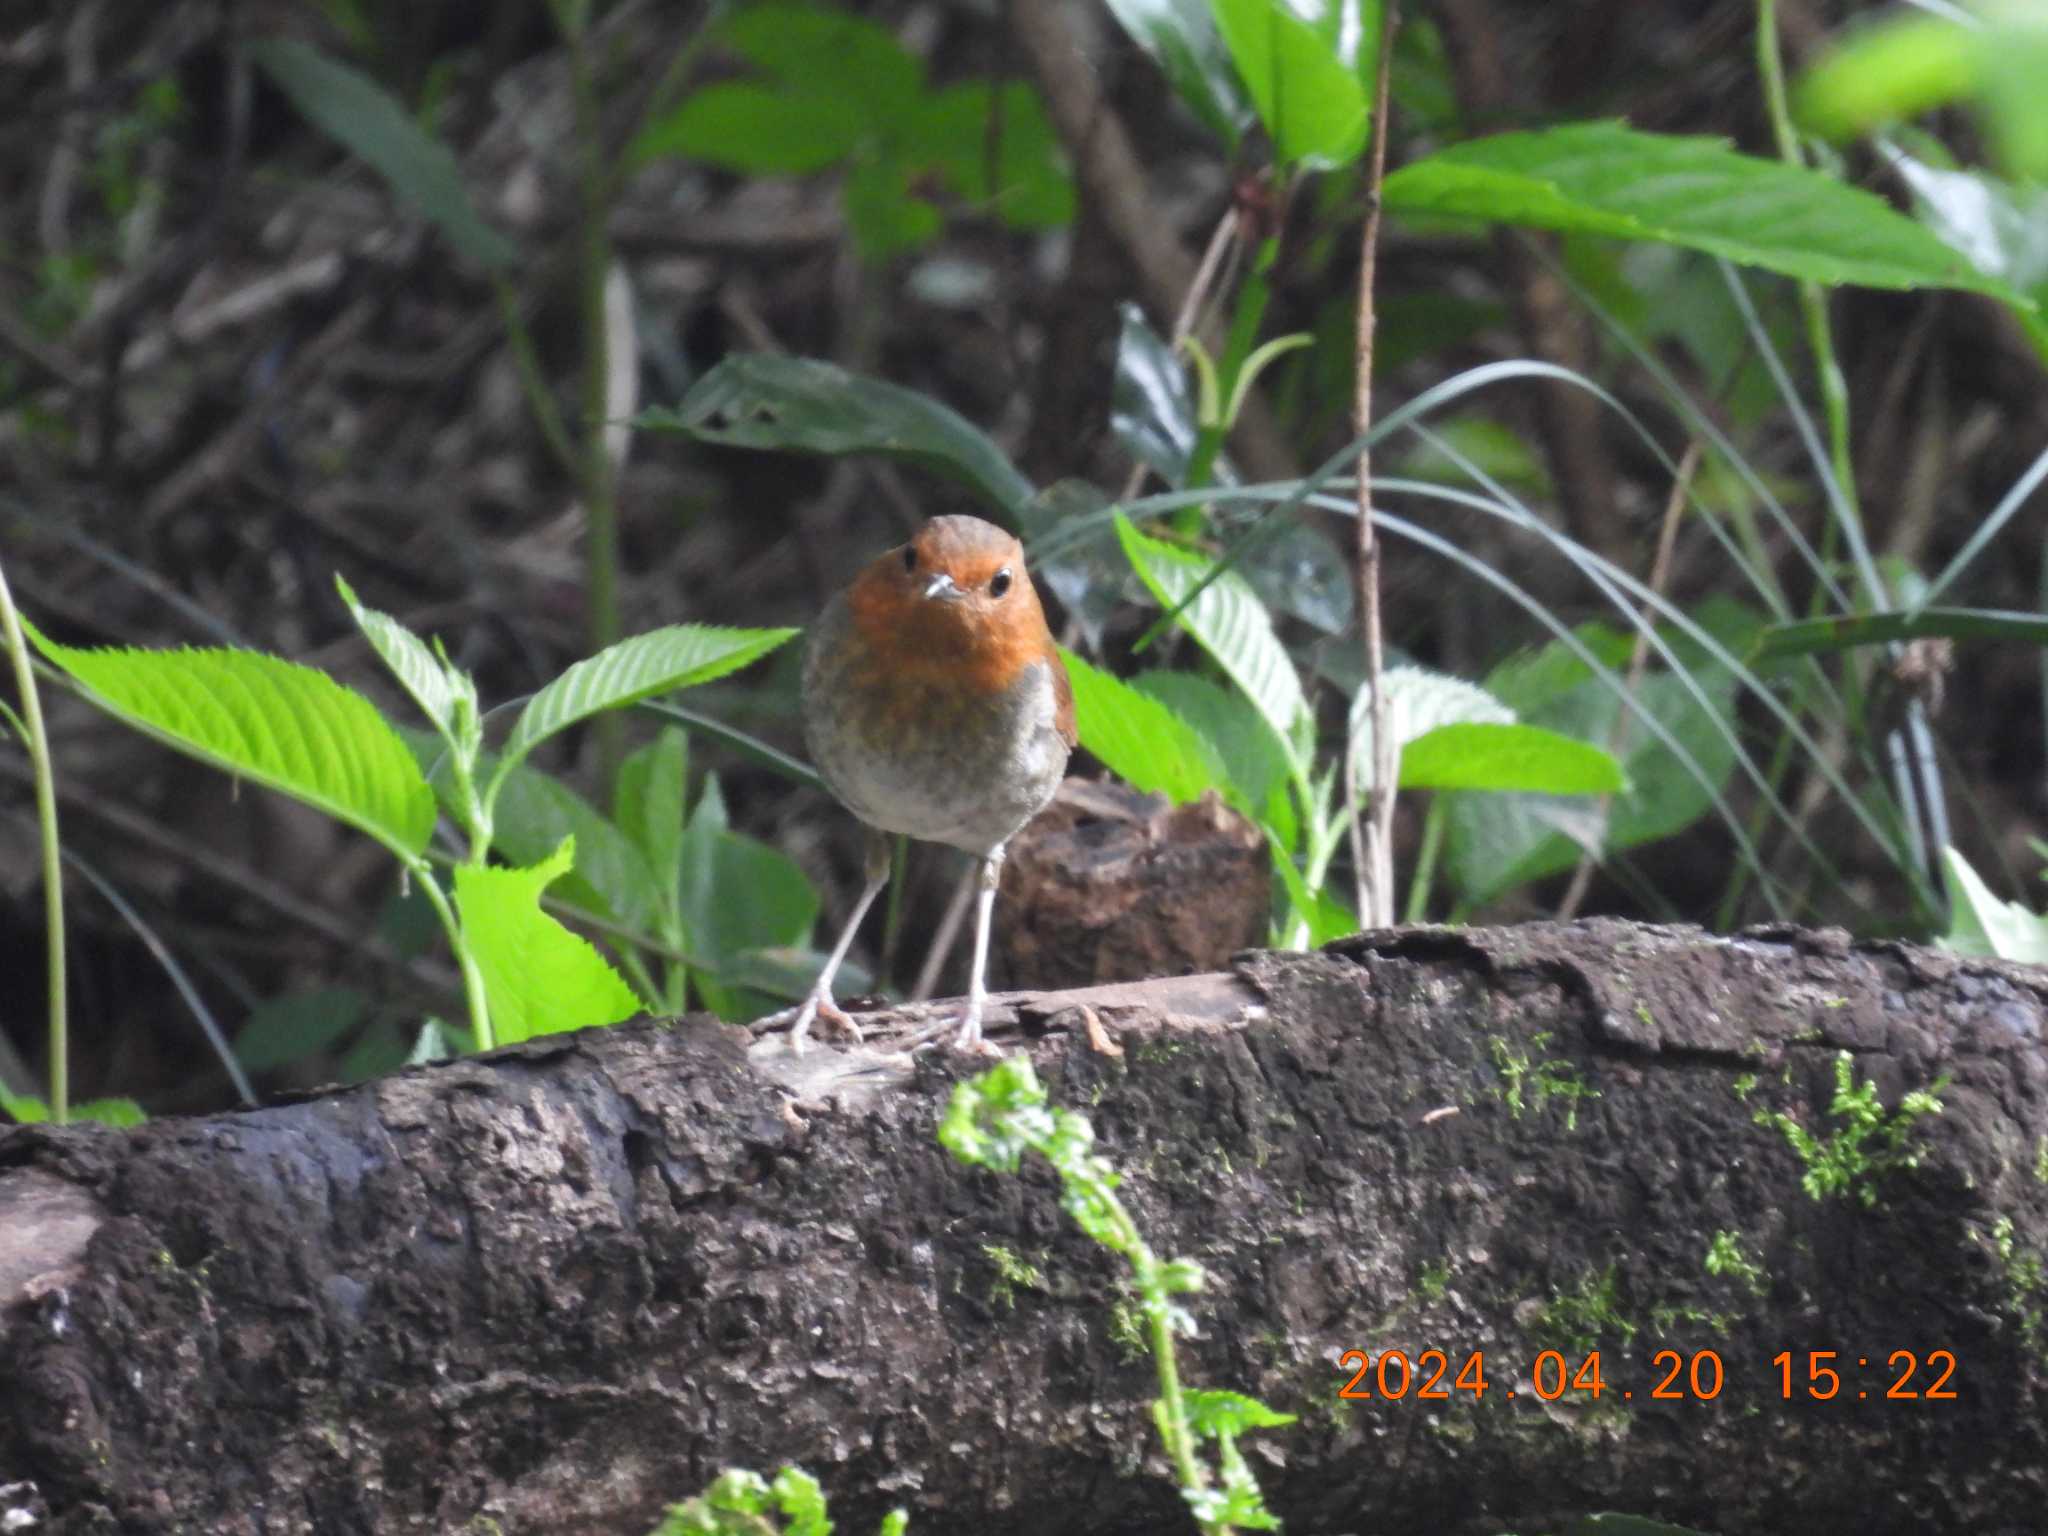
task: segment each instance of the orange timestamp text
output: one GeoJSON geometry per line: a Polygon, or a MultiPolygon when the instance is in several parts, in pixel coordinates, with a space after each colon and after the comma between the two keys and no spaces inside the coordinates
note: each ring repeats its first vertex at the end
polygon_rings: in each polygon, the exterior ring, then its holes
{"type": "MultiPolygon", "coordinates": [[[[1375,1353],[1352,1348],[1340,1354],[1339,1369],[1351,1373],[1337,1393],[1342,1400],[1447,1401],[1461,1394],[1477,1400],[1496,1392],[1507,1400],[1524,1394],[1552,1402],[1570,1395],[1598,1398],[1611,1391],[1626,1401],[1639,1396],[1634,1387],[1619,1387],[1606,1379],[1598,1349],[1574,1358],[1556,1349],[1541,1350],[1511,1382],[1497,1382],[1489,1376],[1485,1351],[1471,1351],[1457,1364],[1445,1350],[1426,1349],[1413,1356],[1396,1348],[1375,1353]]],[[[1920,1352],[1894,1349],[1876,1366],[1877,1357],[1834,1351],[1781,1352],[1771,1359],[1782,1399],[1955,1401],[1956,1356],[1946,1348],[1920,1352]]],[[[1722,1395],[1727,1375],[1721,1355],[1711,1348],[1685,1353],[1667,1348],[1651,1355],[1651,1378],[1640,1396],[1657,1401],[1711,1401],[1722,1395]]]]}

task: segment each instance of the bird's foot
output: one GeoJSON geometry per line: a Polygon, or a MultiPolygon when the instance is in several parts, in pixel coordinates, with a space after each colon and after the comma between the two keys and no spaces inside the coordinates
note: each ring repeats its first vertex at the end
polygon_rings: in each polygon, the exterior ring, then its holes
{"type": "Polygon", "coordinates": [[[983,1000],[978,997],[971,999],[961,1021],[960,1029],[952,1042],[952,1048],[961,1053],[993,1059],[1002,1057],[1001,1049],[983,1038],[981,1028],[983,1000]]]}
{"type": "Polygon", "coordinates": [[[766,1016],[755,1021],[751,1027],[757,1032],[764,1033],[788,1026],[787,1045],[792,1054],[803,1055],[813,1021],[823,1020],[839,1035],[857,1044],[864,1038],[856,1021],[835,1003],[828,992],[816,989],[799,1005],[766,1016]]]}

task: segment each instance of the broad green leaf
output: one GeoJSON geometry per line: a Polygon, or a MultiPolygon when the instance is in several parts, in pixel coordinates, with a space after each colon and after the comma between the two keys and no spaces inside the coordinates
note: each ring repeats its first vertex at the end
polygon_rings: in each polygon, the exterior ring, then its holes
{"type": "Polygon", "coordinates": [[[503,748],[503,763],[516,763],[544,739],[592,715],[661,693],[707,683],[744,667],[797,634],[795,629],[740,629],[695,625],[675,625],[631,637],[575,664],[529,699],[503,748]]]}
{"type": "Polygon", "coordinates": [[[1834,615],[1768,626],[1759,631],[1752,655],[1756,658],[1772,658],[1815,653],[1830,653],[1862,646],[1926,637],[2019,642],[2039,647],[2048,645],[2048,616],[2025,612],[1972,609],[1929,608],[1914,612],[1888,611],[1850,615],[1834,615]]]}
{"type": "Polygon", "coordinates": [[[894,156],[855,162],[845,179],[842,197],[847,219],[862,257],[872,264],[903,252],[915,250],[933,241],[942,230],[943,220],[936,206],[912,190],[912,182],[921,179],[920,170],[909,161],[894,156]]]}
{"type": "MultiPolygon", "coordinates": [[[[1711,795],[1632,714],[1621,756],[1629,787],[1614,796],[1603,819],[1598,803],[1582,797],[1463,791],[1448,795],[1447,873],[1465,900],[1480,901],[1572,866],[1585,850],[1613,852],[1655,841],[1687,827],[1711,805],[1711,795]]],[[[1539,724],[1584,741],[1609,742],[1623,707],[1615,695],[1558,641],[1503,664],[1487,679],[1488,691],[1512,705],[1525,723],[1539,724]]],[[[1675,649],[1712,705],[1704,712],[1678,677],[1657,669],[1646,674],[1635,697],[1694,758],[1717,793],[1734,768],[1734,746],[1727,730],[1735,707],[1733,676],[1674,642],[1675,649]]],[[[1606,664],[1625,666],[1632,641],[1606,625],[1588,624],[1575,633],[1606,664]]]]}
{"type": "Polygon", "coordinates": [[[362,991],[347,987],[327,987],[269,998],[251,1011],[234,1041],[234,1052],[244,1068],[253,1073],[285,1066],[329,1050],[362,1020],[368,1008],[368,999],[362,991]]]}
{"type": "MultiPolygon", "coordinates": [[[[1178,620],[1257,709],[1283,743],[1293,744],[1295,727],[1306,715],[1306,703],[1293,664],[1274,630],[1269,613],[1245,580],[1232,570],[1211,583],[1181,609],[1178,620]]],[[[1211,570],[1211,560],[1139,532],[1119,511],[1115,520],[1118,536],[1133,568],[1161,606],[1170,610],[1180,605],[1211,570]]]]}
{"type": "Polygon", "coordinates": [[[1227,148],[1234,148],[1254,115],[1206,0],[1108,0],[1108,8],[1130,36],[1157,62],[1179,98],[1227,148]]]}
{"type": "Polygon", "coordinates": [[[1147,793],[1163,793],[1176,805],[1189,803],[1214,789],[1247,811],[1252,803],[1230,783],[1223,763],[1208,738],[1159,699],[1096,668],[1076,654],[1062,650],[1074,695],[1075,719],[1081,745],[1132,787],[1147,793]]]}
{"type": "Polygon", "coordinates": [[[763,949],[806,945],[818,915],[818,899],[803,871],[781,851],[730,829],[717,779],[709,777],[683,836],[680,904],[686,954],[699,973],[694,979],[708,1006],[725,1018],[759,1011],[766,998],[733,984],[754,966],[739,959],[763,949]]]}
{"type": "MultiPolygon", "coordinates": [[[[1396,749],[1404,752],[1410,742],[1442,726],[1461,723],[1513,724],[1516,713],[1484,688],[1454,676],[1415,666],[1387,668],[1383,680],[1396,749]]],[[[1372,779],[1371,689],[1361,686],[1353,698],[1348,727],[1353,738],[1358,794],[1364,794],[1372,779]]],[[[1397,782],[1405,787],[1430,787],[1410,782],[1404,760],[1397,782]]]]}
{"type": "Polygon", "coordinates": [[[1065,169],[1062,150],[1035,91],[1019,80],[996,86],[986,81],[969,81],[935,92],[924,101],[915,124],[915,140],[900,151],[905,158],[937,166],[950,191],[969,204],[986,205],[1007,225],[1024,229],[1058,228],[1072,221],[1075,209],[1073,185],[1065,169]]]}
{"type": "Polygon", "coordinates": [[[1207,738],[1223,765],[1227,782],[1235,788],[1255,820],[1262,824],[1283,848],[1293,849],[1299,831],[1291,792],[1287,754],[1272,730],[1245,697],[1196,673],[1154,670],[1131,678],[1129,686],[1156,699],[1207,738]]]}
{"type": "Polygon", "coordinates": [[[528,767],[515,765],[504,777],[493,817],[493,848],[515,866],[539,863],[567,840],[573,840],[574,865],[559,881],[553,894],[595,915],[644,933],[652,928],[660,896],[644,855],[619,829],[565,783],[528,767]]]}
{"type": "Polygon", "coordinates": [[[498,272],[511,265],[515,247],[482,220],[468,199],[453,153],[426,133],[383,88],[357,70],[328,58],[309,45],[293,39],[271,38],[248,44],[248,53],[309,121],[377,170],[397,195],[436,225],[459,252],[488,272],[498,272]]]}
{"type": "Polygon", "coordinates": [[[886,122],[907,114],[923,91],[923,65],[885,26],[836,6],[770,3],[749,5],[735,10],[718,26],[719,39],[796,93],[834,101],[846,114],[886,122]]]}
{"type": "Polygon", "coordinates": [[[1438,727],[1403,745],[1399,784],[1406,789],[1513,791],[1568,795],[1615,793],[1626,787],[1620,765],[1610,754],[1586,742],[1535,726],[1518,724],[1460,723],[1438,727]]]}
{"type": "Polygon", "coordinates": [[[422,711],[452,745],[460,742],[477,720],[477,697],[473,681],[466,673],[443,662],[418,636],[391,615],[361,605],[349,584],[337,573],[335,578],[338,591],[362,632],[422,711]]]}
{"type": "Polygon", "coordinates": [[[1963,857],[1953,847],[1942,850],[1951,894],[1950,930],[1939,939],[1940,946],[1958,954],[1988,956],[2037,965],[2048,964],[2048,921],[2019,902],[1998,899],[1963,857]]]}
{"type": "Polygon", "coordinates": [[[592,945],[542,911],[538,901],[548,885],[572,868],[574,847],[566,841],[547,860],[522,869],[457,865],[454,872],[455,897],[463,933],[481,971],[497,1044],[510,1044],[540,1035],[615,1023],[640,1011],[637,997],[592,945]]]}
{"type": "Polygon", "coordinates": [[[814,360],[766,354],[745,354],[724,359],[699,381],[675,408],[644,411],[634,424],[645,429],[681,431],[700,440],[735,447],[800,451],[826,454],[875,453],[908,459],[962,480],[1015,517],[1034,489],[987,436],[946,406],[925,395],[814,360]]]}
{"type": "Polygon", "coordinates": [[[1980,273],[1927,230],[1874,195],[1817,172],[1735,152],[1719,139],[1641,133],[1620,123],[1598,122],[1488,137],[1452,146],[1389,175],[1384,186],[1385,205],[1395,211],[1455,215],[1528,226],[1674,244],[1820,283],[1850,283],[1879,288],[1951,287],[1977,290],[2025,304],[2008,285],[1980,273]]]}
{"type": "Polygon", "coordinates": [[[84,686],[96,704],[158,739],[235,774],[291,795],[368,834],[403,857],[423,851],[435,823],[434,797],[403,741],[369,701],[320,672],[261,653],[226,649],[145,650],[72,648],[50,641],[24,620],[24,629],[45,657],[84,686]]]}
{"type": "Polygon", "coordinates": [[[1140,306],[1126,301],[1119,305],[1120,335],[1112,388],[1111,429],[1119,447],[1159,474],[1171,487],[1183,485],[1200,431],[1195,400],[1182,359],[1152,327],[1140,306]]]}
{"type": "Polygon", "coordinates": [[[688,754],[687,737],[679,727],[664,726],[654,740],[632,753],[621,765],[614,797],[614,813],[618,827],[641,852],[659,891],[673,894],[680,876],[686,808],[685,789],[688,754]]]}
{"type": "Polygon", "coordinates": [[[1323,169],[1341,168],[1355,160],[1367,142],[1370,104],[1361,78],[1343,62],[1331,41],[1297,16],[1285,0],[1211,0],[1211,10],[1247,89],[1274,143],[1275,156],[1284,166],[1323,169]]]}
{"type": "Polygon", "coordinates": [[[682,156],[750,175],[806,175],[829,168],[858,149],[870,132],[863,118],[848,113],[841,101],[820,95],[773,89],[750,82],[722,82],[698,89],[662,118],[645,127],[626,152],[636,165],[663,156],[682,156]]]}

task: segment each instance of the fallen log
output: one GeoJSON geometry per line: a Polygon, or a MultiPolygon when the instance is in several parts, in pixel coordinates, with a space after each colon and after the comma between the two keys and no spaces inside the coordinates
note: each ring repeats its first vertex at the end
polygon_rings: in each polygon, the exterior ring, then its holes
{"type": "MultiPolygon", "coordinates": [[[[1515,929],[1377,931],[1314,954],[1246,952],[1226,972],[995,1000],[995,1040],[1030,1051],[1056,1102],[1088,1113],[1155,1248],[1205,1266],[1182,1372],[1301,1416],[1247,1446],[1289,1532],[1557,1530],[1588,1510],[1622,1510],[1711,1531],[2037,1531],[2048,1492],[2048,1280],[2048,973],[1827,933],[1764,929],[1729,938],[1603,920],[1515,929]]],[[[1013,1179],[957,1166],[933,1140],[960,1058],[887,1048],[924,1021],[906,1008],[857,1049],[805,1055],[696,1017],[557,1037],[249,1113],[156,1121],[132,1131],[21,1127],[0,1137],[0,1516],[34,1532],[639,1532],[726,1466],[800,1463],[826,1482],[842,1532],[866,1532],[892,1504],[910,1509],[914,1534],[1192,1531],[1149,1426],[1155,1383],[1109,1261],[1066,1220],[1042,1166],[1013,1179]]]]}

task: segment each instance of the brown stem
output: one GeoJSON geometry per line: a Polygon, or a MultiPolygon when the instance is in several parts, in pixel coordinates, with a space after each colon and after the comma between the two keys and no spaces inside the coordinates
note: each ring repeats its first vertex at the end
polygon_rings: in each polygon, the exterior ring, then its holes
{"type": "MultiPolygon", "coordinates": [[[[1390,926],[1395,918],[1391,841],[1397,761],[1383,684],[1384,665],[1379,578],[1380,549],[1371,513],[1370,453],[1366,450],[1357,459],[1355,601],[1362,635],[1370,711],[1373,762],[1365,825],[1361,831],[1357,805],[1355,733],[1349,733],[1344,781],[1360,923],[1367,928],[1390,926]]],[[[1398,2],[1386,6],[1378,49],[1373,142],[1368,164],[1356,338],[1355,432],[1362,438],[1372,422],[1372,372],[1376,323],[1374,288],[1390,111],[1389,80],[1392,45],[1399,21],[1398,2]]]]}

